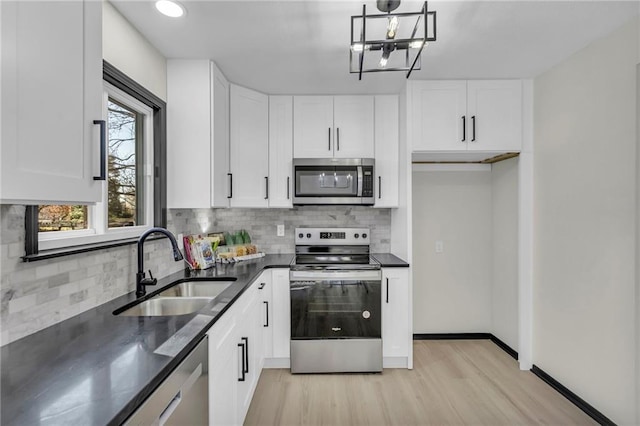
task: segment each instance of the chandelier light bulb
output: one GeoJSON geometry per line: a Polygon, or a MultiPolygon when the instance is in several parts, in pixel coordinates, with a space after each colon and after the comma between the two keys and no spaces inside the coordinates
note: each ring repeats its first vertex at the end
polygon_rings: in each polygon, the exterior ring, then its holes
{"type": "Polygon", "coordinates": [[[393,16],[389,21],[387,29],[387,39],[394,39],[398,28],[398,18],[397,16],[393,16]]]}
{"type": "Polygon", "coordinates": [[[388,57],[386,57],[382,56],[379,62],[379,67],[381,68],[385,68],[387,64],[388,60],[388,57]]]}

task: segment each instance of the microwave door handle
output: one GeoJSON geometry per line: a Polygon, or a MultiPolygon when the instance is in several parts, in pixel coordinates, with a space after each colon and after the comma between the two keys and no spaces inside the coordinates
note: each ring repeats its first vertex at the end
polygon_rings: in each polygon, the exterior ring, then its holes
{"type": "Polygon", "coordinates": [[[358,197],[362,197],[363,176],[363,173],[362,166],[357,166],[357,195],[358,197]]]}

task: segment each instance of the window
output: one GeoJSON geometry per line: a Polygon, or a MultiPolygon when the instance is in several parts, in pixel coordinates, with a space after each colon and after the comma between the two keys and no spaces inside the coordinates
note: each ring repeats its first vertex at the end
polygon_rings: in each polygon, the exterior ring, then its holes
{"type": "Polygon", "coordinates": [[[103,113],[107,120],[107,146],[108,170],[107,179],[103,182],[102,201],[91,206],[67,205],[27,206],[26,231],[26,260],[44,250],[112,242],[137,237],[145,230],[153,226],[165,226],[164,164],[165,142],[165,103],[105,62],[104,75],[103,113]]]}

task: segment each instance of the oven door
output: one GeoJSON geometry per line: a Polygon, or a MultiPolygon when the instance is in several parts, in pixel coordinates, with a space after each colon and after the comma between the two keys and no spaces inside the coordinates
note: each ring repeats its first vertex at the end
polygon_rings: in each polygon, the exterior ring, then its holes
{"type": "Polygon", "coordinates": [[[330,339],[381,339],[381,270],[354,271],[290,271],[291,313],[291,340],[330,339]]]}

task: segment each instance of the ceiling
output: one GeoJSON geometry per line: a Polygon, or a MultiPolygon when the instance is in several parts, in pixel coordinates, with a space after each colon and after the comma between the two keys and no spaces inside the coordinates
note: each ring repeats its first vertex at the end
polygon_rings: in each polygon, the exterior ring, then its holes
{"type": "MultiPolygon", "coordinates": [[[[111,0],[112,4],[167,58],[212,58],[231,82],[270,94],[325,94],[398,93],[406,82],[403,72],[366,73],[359,82],[357,74],[349,74],[350,16],[362,14],[362,5],[366,3],[368,13],[378,13],[375,0],[255,1],[181,0],[187,11],[186,17],[176,19],[165,17],[155,10],[153,1],[111,0]]],[[[437,12],[437,40],[425,48],[422,55],[422,69],[413,73],[409,79],[452,79],[531,78],[543,72],[588,44],[614,30],[639,13],[640,2],[634,1],[429,1],[429,9],[437,12]]],[[[403,0],[396,12],[418,12],[423,2],[403,0]]]]}

